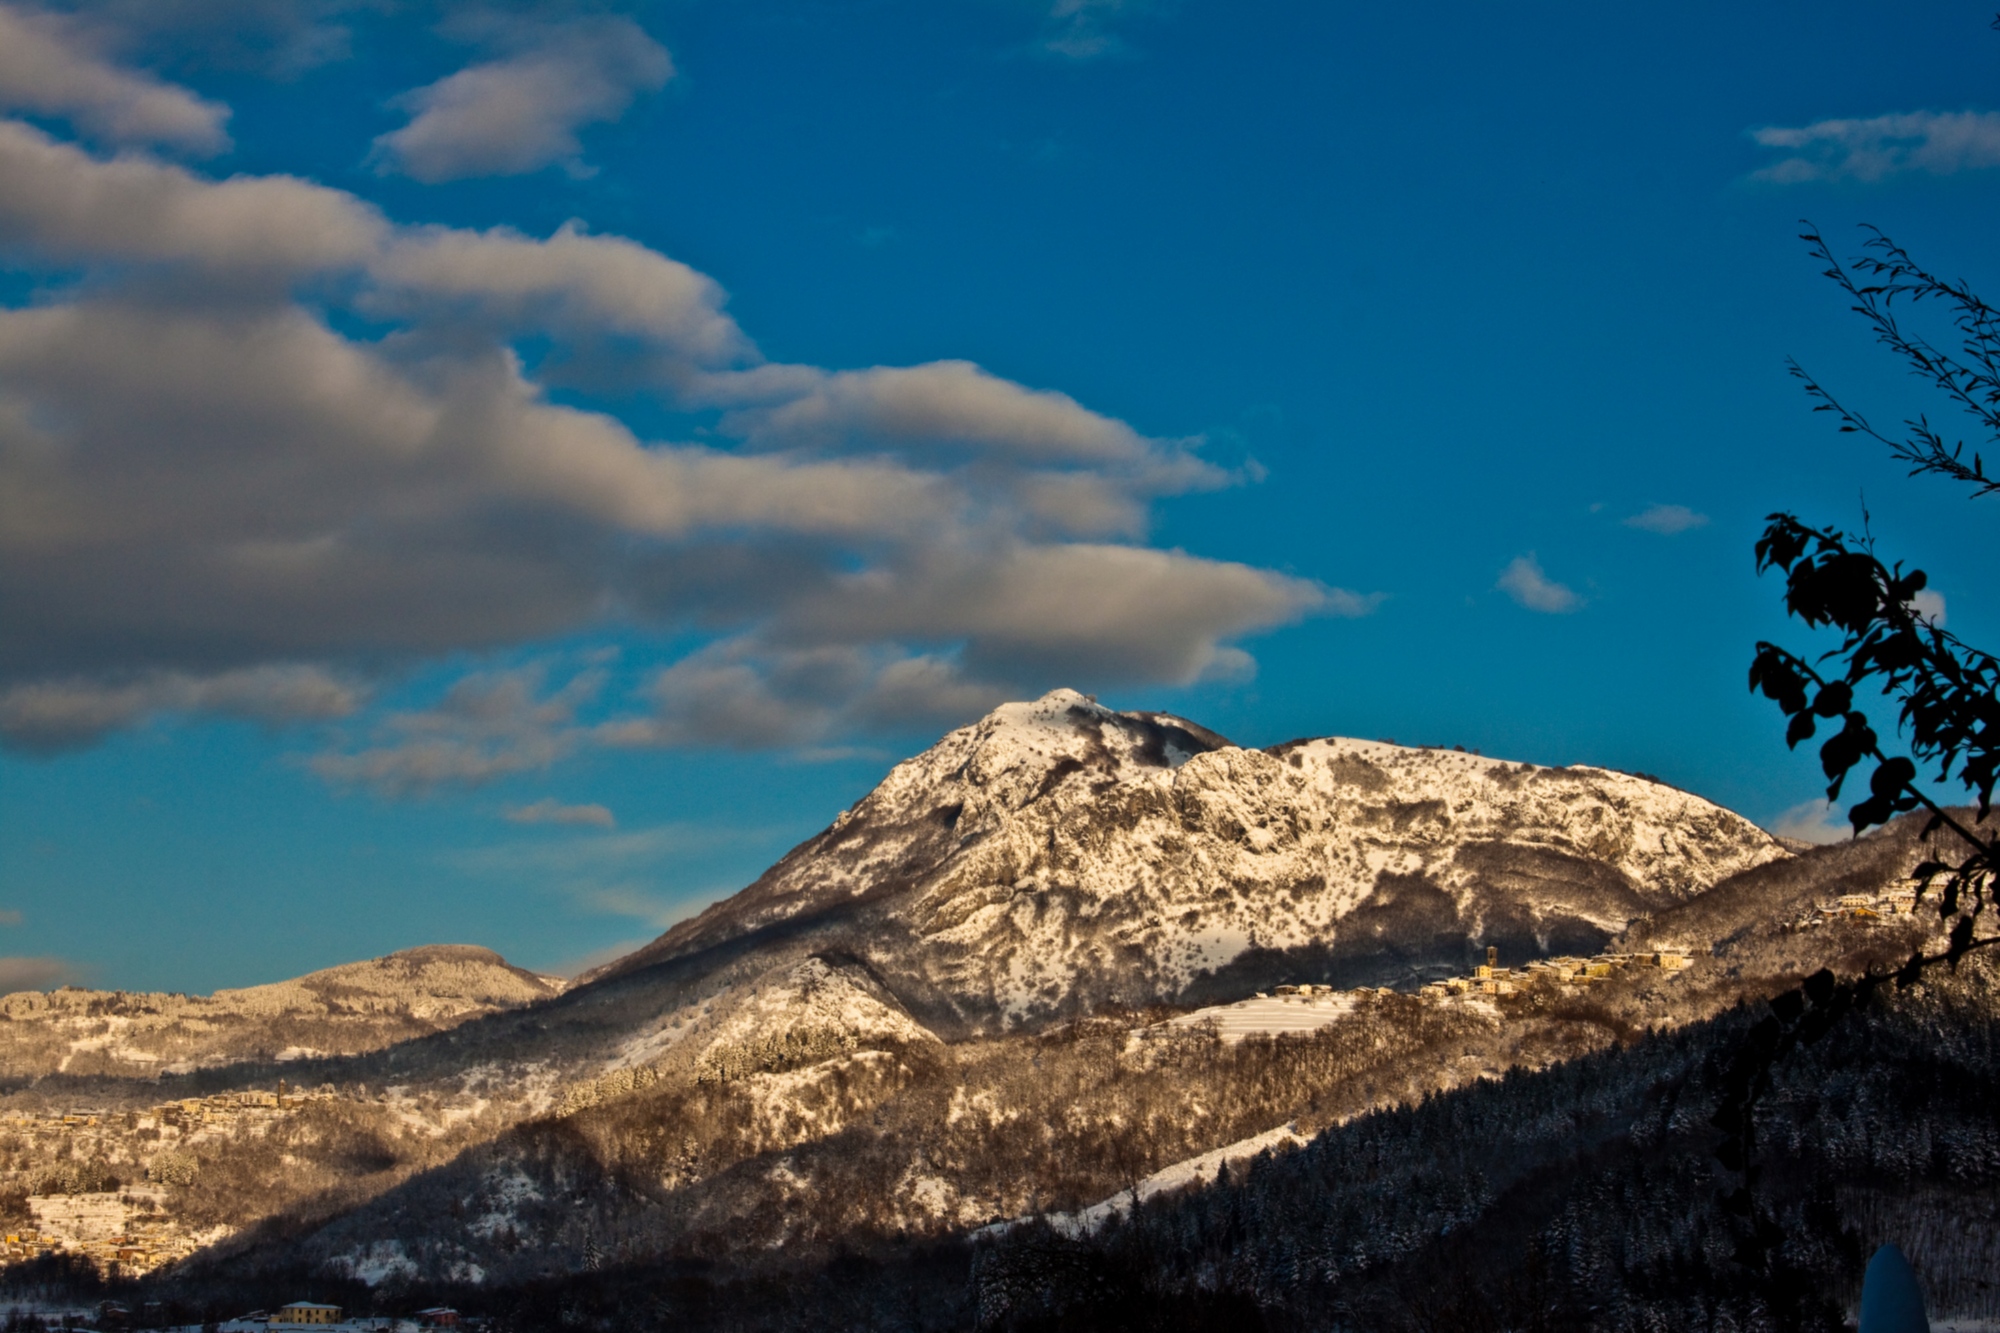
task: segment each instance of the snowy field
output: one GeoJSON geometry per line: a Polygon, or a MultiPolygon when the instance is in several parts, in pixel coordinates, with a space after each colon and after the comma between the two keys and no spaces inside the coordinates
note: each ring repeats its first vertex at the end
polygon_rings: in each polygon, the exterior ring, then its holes
{"type": "Polygon", "coordinates": [[[1251,1035],[1309,1032],[1325,1026],[1353,1011],[1354,999],[1350,993],[1333,995],[1258,997],[1226,1005],[1204,1008],[1171,1020],[1164,1027],[1191,1027],[1213,1022],[1223,1040],[1233,1043],[1251,1035]]]}

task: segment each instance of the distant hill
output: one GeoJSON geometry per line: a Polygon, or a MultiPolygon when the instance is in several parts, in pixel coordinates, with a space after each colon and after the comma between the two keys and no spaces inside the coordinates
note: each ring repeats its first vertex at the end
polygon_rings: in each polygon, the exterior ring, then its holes
{"type": "Polygon", "coordinates": [[[362,1053],[447,1029],[474,1017],[551,998],[566,984],[513,967],[491,949],[437,944],[323,970],[290,980],[202,996],[64,988],[49,992],[19,992],[0,997],[0,1079],[15,1083],[57,1073],[81,1077],[141,1078],[237,1063],[266,1063],[362,1053]]]}

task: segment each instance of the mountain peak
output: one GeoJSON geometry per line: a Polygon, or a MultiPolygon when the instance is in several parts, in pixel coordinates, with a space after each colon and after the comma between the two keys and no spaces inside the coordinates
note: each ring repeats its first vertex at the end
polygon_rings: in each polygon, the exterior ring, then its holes
{"type": "Polygon", "coordinates": [[[1146,769],[1176,769],[1196,755],[1234,746],[1226,738],[1177,716],[1161,713],[1116,711],[1073,689],[1059,688],[1032,701],[1002,704],[978,722],[955,731],[893,771],[874,796],[890,797],[912,783],[969,781],[976,787],[1007,786],[1006,776],[1034,779],[1059,769],[1065,774],[1090,769],[1105,777],[1127,779],[1146,769]]]}

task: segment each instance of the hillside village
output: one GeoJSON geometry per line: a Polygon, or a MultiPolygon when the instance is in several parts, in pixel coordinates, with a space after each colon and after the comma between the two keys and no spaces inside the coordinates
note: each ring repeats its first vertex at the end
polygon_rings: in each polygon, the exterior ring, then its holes
{"type": "Polygon", "coordinates": [[[0,1237],[0,1264],[18,1263],[53,1254],[79,1254],[105,1275],[138,1276],[221,1240],[230,1228],[187,1229],[169,1206],[171,1186],[188,1184],[197,1168],[190,1149],[247,1127],[254,1131],[311,1104],[335,1100],[337,1093],[328,1085],[315,1090],[291,1089],[281,1081],[276,1090],[248,1090],[164,1102],[140,1112],[13,1112],[0,1115],[0,1155],[7,1177],[26,1187],[25,1216],[10,1219],[0,1237]]]}

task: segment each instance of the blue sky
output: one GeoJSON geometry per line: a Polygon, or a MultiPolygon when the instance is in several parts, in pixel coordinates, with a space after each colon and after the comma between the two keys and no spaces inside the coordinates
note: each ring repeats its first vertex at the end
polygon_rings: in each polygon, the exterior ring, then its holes
{"type": "Polygon", "coordinates": [[[1989,227],[2000,200],[2000,36],[1981,7],[1320,6],[1117,0],[661,4],[109,0],[84,6],[0,4],[0,802],[0,982],[211,990],[443,939],[487,944],[534,968],[570,968],[638,941],[737,886],[866,791],[894,761],[999,700],[1072,684],[1122,706],[1177,709],[1249,745],[1331,732],[1650,772],[1774,825],[1815,795],[1816,767],[1742,684],[1753,642],[1790,631],[1749,550],[1769,510],[1856,526],[1864,500],[1883,547],[1929,569],[1953,630],[1994,642],[1988,516],[1809,414],[1788,355],[1885,422],[1934,405],[1870,341],[1796,238],[1809,217],[1850,254],[1874,222],[1940,270],[2000,292],[1989,227]]]}

